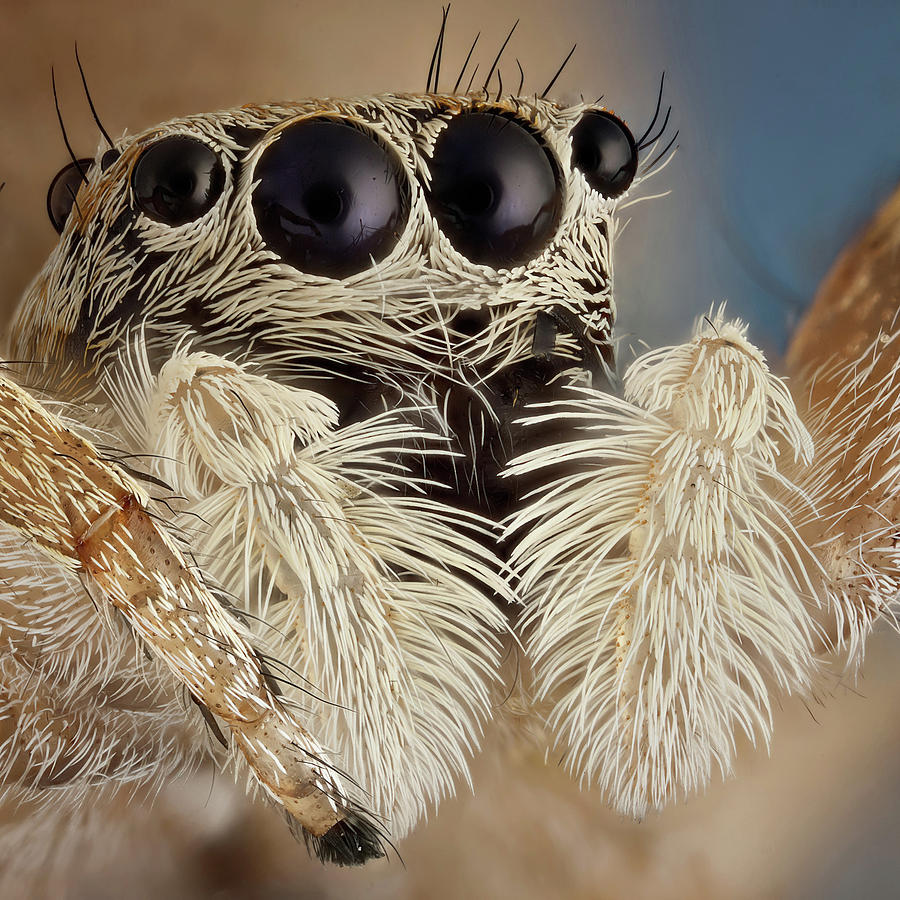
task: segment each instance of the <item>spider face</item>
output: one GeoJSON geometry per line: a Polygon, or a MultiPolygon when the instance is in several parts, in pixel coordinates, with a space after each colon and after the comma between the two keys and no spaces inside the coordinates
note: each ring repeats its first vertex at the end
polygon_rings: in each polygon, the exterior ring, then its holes
{"type": "Polygon", "coordinates": [[[637,150],[627,126],[606,110],[515,98],[397,95],[371,99],[253,107],[171,121],[63,170],[47,203],[63,234],[59,245],[23,303],[16,329],[16,353],[89,370],[104,366],[131,328],[143,323],[152,354],[190,332],[206,350],[239,354],[337,401],[345,425],[412,393],[440,408],[440,429],[454,437],[483,482],[494,483],[482,496],[506,494],[494,477],[510,450],[509,424],[528,401],[549,397],[552,383],[565,371],[599,383],[613,364],[612,331],[615,316],[610,248],[615,203],[636,175],[637,150]]]}

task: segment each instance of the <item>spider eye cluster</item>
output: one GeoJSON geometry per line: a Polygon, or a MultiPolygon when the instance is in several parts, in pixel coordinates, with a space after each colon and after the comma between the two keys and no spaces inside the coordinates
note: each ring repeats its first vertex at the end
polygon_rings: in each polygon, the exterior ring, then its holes
{"type": "MultiPolygon", "coordinates": [[[[389,256],[403,232],[411,210],[412,184],[399,155],[373,132],[344,117],[314,116],[286,124],[263,150],[254,164],[252,206],[260,236],[270,250],[303,273],[341,279],[356,274],[389,256]]],[[[427,162],[431,178],[421,188],[437,225],[455,249],[473,263],[499,268],[527,263],[546,247],[559,225],[565,200],[560,161],[541,137],[504,109],[472,108],[453,115],[438,134],[427,162]]],[[[208,143],[186,134],[169,134],[143,148],[131,171],[131,190],[135,205],[150,219],[174,228],[199,219],[211,210],[225,191],[226,171],[222,156],[208,143]]],[[[610,112],[590,109],[570,131],[572,167],[580,171],[590,188],[609,200],[627,191],[638,170],[638,147],[628,127],[610,112]]],[[[46,203],[52,224],[61,233],[91,159],[68,164],[52,182],[46,203]]],[[[101,170],[118,156],[117,149],[104,154],[101,170]]]]}

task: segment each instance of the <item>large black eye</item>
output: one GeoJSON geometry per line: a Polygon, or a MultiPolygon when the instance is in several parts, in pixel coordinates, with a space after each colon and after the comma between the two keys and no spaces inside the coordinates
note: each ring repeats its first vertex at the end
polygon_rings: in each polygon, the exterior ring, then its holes
{"type": "Polygon", "coordinates": [[[556,166],[542,145],[530,132],[507,116],[490,112],[471,112],[457,115],[437,137],[431,162],[430,206],[443,231],[455,248],[473,262],[499,267],[507,267],[526,262],[544,247],[557,226],[562,200],[556,166]]]}
{"type": "Polygon", "coordinates": [[[300,121],[284,129],[276,141],[264,150],[253,175],[259,181],[252,198],[259,231],[267,246],[289,264],[306,273],[339,279],[359,272],[385,257],[393,249],[405,224],[409,209],[406,186],[399,160],[375,138],[341,119],[316,118],[300,121]]]}
{"type": "Polygon", "coordinates": [[[225,182],[225,170],[214,149],[197,139],[182,134],[161,139],[144,150],[134,167],[132,175],[132,188],[139,207],[150,219],[175,227],[197,219],[210,210],[223,191],[225,182]]]}
{"type": "Polygon", "coordinates": [[[51,222],[57,233],[61,233],[68,217],[74,205],[76,195],[83,181],[83,175],[93,164],[93,159],[81,159],[76,162],[72,162],[59,171],[52,181],[48,190],[47,199],[47,211],[51,222]]]}
{"type": "Polygon", "coordinates": [[[586,113],[572,131],[572,162],[581,171],[592,188],[610,199],[620,196],[631,184],[637,171],[638,153],[634,139],[628,127],[617,117],[605,111],[591,111],[586,113]]]}

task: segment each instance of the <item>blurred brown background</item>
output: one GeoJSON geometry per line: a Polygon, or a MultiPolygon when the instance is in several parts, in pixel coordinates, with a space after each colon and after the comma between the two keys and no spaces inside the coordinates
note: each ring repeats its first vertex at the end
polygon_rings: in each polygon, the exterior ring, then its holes
{"type": "MultiPolygon", "coordinates": [[[[71,892],[78,897],[323,897],[711,898],[897,896],[900,780],[900,646],[896,634],[882,633],[873,638],[859,684],[831,687],[831,698],[810,710],[793,698],[778,712],[772,751],[742,745],[734,779],[641,824],[622,821],[533,750],[493,733],[474,769],[474,797],[466,789],[398,848],[404,858],[353,872],[326,871],[311,862],[269,811],[250,812],[231,786],[204,773],[165,792],[152,813],[122,814],[132,844],[98,868],[72,874],[71,892]]],[[[76,152],[90,156],[98,140],[80,89],[72,48],[76,37],[100,114],[110,132],[135,131],[172,116],[261,100],[422,88],[439,17],[438,6],[403,0],[385,2],[164,2],[132,5],[104,0],[77,2],[0,2],[0,114],[0,179],[8,182],[0,200],[0,331],[12,305],[55,241],[43,207],[48,182],[66,160],[49,91],[49,64],[55,63],[63,111],[76,152]]],[[[599,95],[638,126],[651,115],[660,73],[681,51],[651,14],[612,4],[565,2],[549,13],[546,4],[522,0],[492,4],[454,2],[447,47],[447,71],[460,62],[476,29],[483,31],[483,65],[517,16],[523,18],[509,59],[521,58],[532,89],[543,87],[575,40],[582,44],[559,86],[558,96],[599,95]]],[[[675,186],[682,191],[681,226],[665,201],[639,206],[619,248],[619,295],[632,329],[652,343],[683,336],[670,333],[722,295],[705,287],[691,292],[691,268],[675,273],[654,265],[658,252],[688,258],[703,251],[703,242],[682,219],[692,200],[683,156],[652,185],[653,192],[675,186]],[[677,302],[660,309],[641,301],[679,284],[677,302]],[[681,232],[674,250],[658,251],[654,228],[681,232]]],[[[690,91],[675,78],[668,92],[682,126],[694,116],[690,91]]],[[[752,295],[735,301],[741,312],[755,309],[752,295]]]]}

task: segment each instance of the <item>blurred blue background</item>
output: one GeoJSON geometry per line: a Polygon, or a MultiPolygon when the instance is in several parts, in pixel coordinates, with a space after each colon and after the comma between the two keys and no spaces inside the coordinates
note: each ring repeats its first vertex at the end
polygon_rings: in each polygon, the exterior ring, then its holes
{"type": "MultiPolygon", "coordinates": [[[[670,3],[656,1],[628,6],[630,39],[643,34],[638,90],[643,97],[641,115],[627,111],[637,128],[652,107],[654,83],[663,68],[667,72],[666,100],[674,105],[673,121],[680,130],[678,155],[665,172],[647,184],[648,191],[671,190],[669,198],[635,208],[632,222],[618,246],[617,286],[622,328],[652,342],[677,338],[684,329],[683,310],[701,311],[712,302],[727,299],[730,311],[752,320],[754,337],[770,351],[784,350],[786,336],[839,251],[863,226],[900,180],[900,3],[798,2],[722,3],[699,0],[670,3]]],[[[617,41],[594,8],[595,34],[579,34],[580,46],[617,41]]],[[[638,98],[629,90],[630,107],[638,98]]]]}
{"type": "Polygon", "coordinates": [[[619,245],[621,326],[643,336],[661,326],[664,333],[676,333],[681,326],[679,310],[727,298],[730,310],[752,320],[757,341],[773,350],[783,350],[787,334],[839,251],[862,227],[900,179],[900,3],[719,3],[690,0],[679,3],[653,2],[634,11],[659,44],[648,57],[668,73],[667,97],[674,105],[673,118],[681,130],[677,160],[656,180],[672,190],[672,196],[653,205],[652,215],[636,209],[631,234],[619,245]],[[625,272],[639,271],[641,276],[625,279],[625,272]]]}

